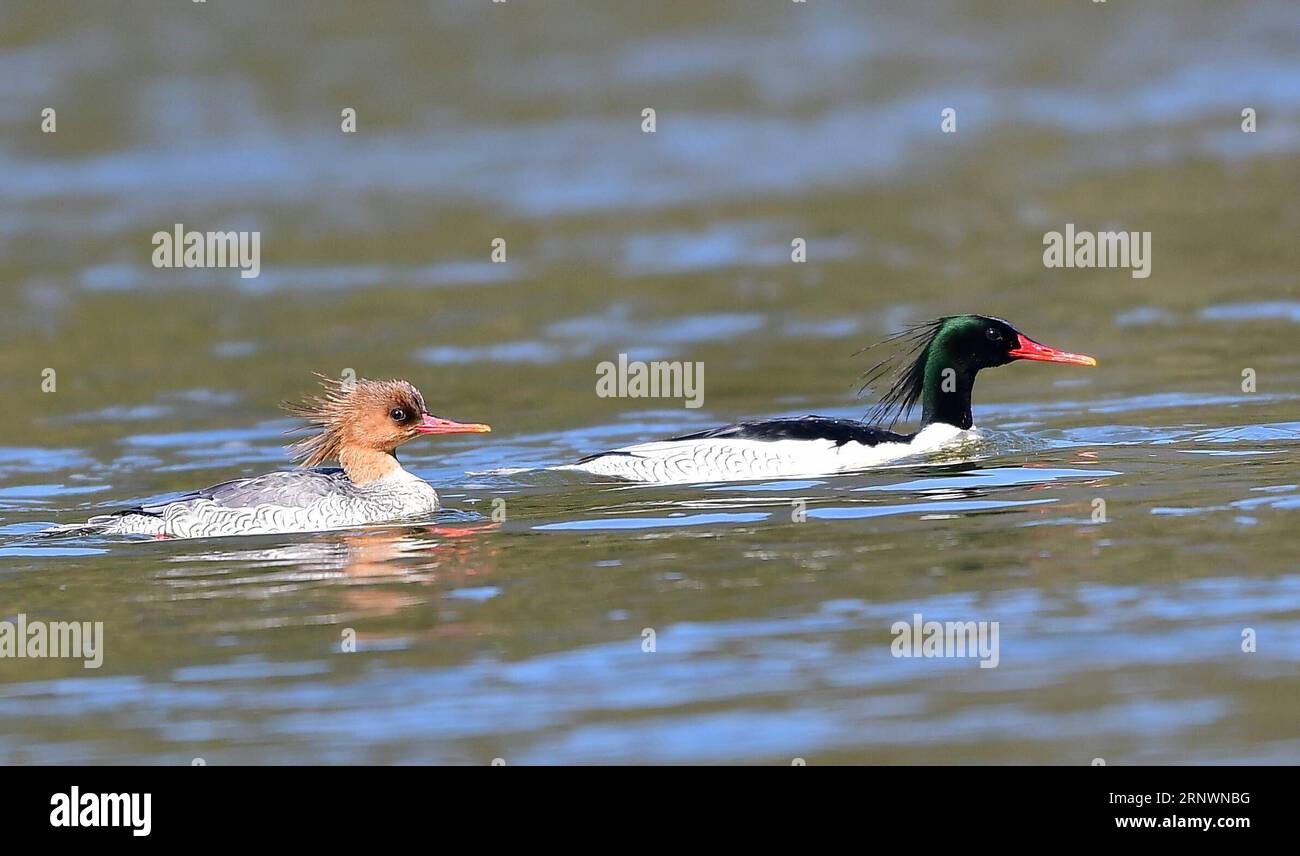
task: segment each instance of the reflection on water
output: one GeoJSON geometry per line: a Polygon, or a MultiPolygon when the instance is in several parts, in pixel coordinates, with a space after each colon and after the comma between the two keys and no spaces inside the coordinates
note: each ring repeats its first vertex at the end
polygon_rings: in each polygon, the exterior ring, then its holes
{"type": "Polygon", "coordinates": [[[125,12],[115,4],[30,4],[3,12],[0,251],[0,616],[104,621],[104,668],[52,660],[0,660],[0,762],[212,763],[775,762],[1269,762],[1300,761],[1293,705],[1300,644],[1295,539],[1297,440],[1295,157],[1300,136],[1300,7],[1290,1],[991,5],[952,0],[922,14],[903,4],[606,3],[470,4],[437,1],[373,13],[355,3],[314,3],[309,21],[262,3],[175,4],[125,12]],[[594,451],[760,415],[862,416],[860,347],[914,320],[969,310],[1005,316],[1036,338],[1100,357],[1090,373],[1020,363],[981,375],[974,394],[980,444],[867,473],[752,483],[647,488],[543,469],[594,451]],[[428,522],[356,531],[173,543],[35,536],[44,526],[286,465],[277,402],[345,369],[415,380],[436,412],[493,423],[494,434],[409,443],[402,461],[437,486],[449,511],[428,522]],[[262,275],[151,267],[149,235],[178,221],[194,228],[262,231],[262,275]],[[707,362],[705,405],[597,398],[595,365],[619,355],[707,362]],[[1041,236],[1064,225],[1152,232],[1152,272],[1043,269],[1041,236]],[[890,626],[919,612],[935,620],[1000,622],[1001,663],[890,657],[890,626]],[[58,133],[38,134],[34,117],[56,105],[58,133]],[[339,132],[342,107],[358,109],[357,134],[339,132]],[[957,134],[939,132],[943,108],[957,110],[957,134]],[[1256,133],[1240,130],[1244,106],[1258,112],[1256,133]],[[655,134],[640,131],[646,106],[658,111],[655,134]],[[488,255],[496,237],[508,241],[507,263],[488,255]],[[807,262],[791,262],[793,239],[806,239],[807,262]],[[57,392],[41,391],[44,370],[57,370],[57,392]]]}

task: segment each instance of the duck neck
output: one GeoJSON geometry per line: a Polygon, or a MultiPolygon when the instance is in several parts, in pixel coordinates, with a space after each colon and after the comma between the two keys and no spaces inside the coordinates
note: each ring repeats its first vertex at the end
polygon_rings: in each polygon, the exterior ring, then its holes
{"type": "Polygon", "coordinates": [[[375,449],[355,448],[345,448],[340,452],[338,459],[349,480],[358,485],[368,484],[388,476],[402,468],[394,453],[375,449]]]}
{"type": "Polygon", "coordinates": [[[949,424],[964,430],[972,427],[971,397],[977,369],[971,369],[947,358],[942,349],[932,347],[926,361],[922,389],[922,427],[935,423],[949,424]]]}

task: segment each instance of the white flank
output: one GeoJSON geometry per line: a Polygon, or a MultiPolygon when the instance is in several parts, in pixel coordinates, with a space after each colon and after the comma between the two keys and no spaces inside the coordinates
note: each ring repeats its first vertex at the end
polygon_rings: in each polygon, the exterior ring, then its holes
{"type": "Polygon", "coordinates": [[[832,440],[782,440],[770,441],[727,438],[653,442],[624,447],[584,463],[560,466],[554,469],[581,471],[639,482],[664,484],[818,476],[867,469],[965,442],[980,437],[977,429],[963,430],[951,425],[935,423],[926,427],[909,443],[883,443],[871,446],[852,441],[838,446],[832,440]]]}

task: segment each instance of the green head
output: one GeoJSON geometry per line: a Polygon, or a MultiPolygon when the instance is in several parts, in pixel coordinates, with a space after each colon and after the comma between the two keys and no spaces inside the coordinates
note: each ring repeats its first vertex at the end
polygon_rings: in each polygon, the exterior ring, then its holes
{"type": "MultiPolygon", "coordinates": [[[[869,418],[891,417],[890,424],[911,410],[918,400],[922,403],[922,426],[937,422],[965,429],[972,427],[971,396],[976,375],[981,369],[996,367],[1021,359],[1094,366],[1097,360],[1089,356],[1061,351],[1040,344],[1026,336],[1005,320],[989,316],[970,314],[944,317],[910,328],[899,336],[908,337],[915,346],[915,356],[905,363],[869,418]]],[[[868,384],[882,376],[888,369],[887,361],[876,366],[869,375],[868,384]]]]}

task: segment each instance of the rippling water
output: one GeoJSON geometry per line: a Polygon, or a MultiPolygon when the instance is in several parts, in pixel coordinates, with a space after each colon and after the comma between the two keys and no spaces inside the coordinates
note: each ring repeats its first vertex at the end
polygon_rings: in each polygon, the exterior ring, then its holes
{"type": "Polygon", "coordinates": [[[377,15],[343,3],[211,3],[132,8],[11,3],[0,14],[0,176],[0,384],[0,619],[104,621],[105,663],[0,658],[0,759],[6,763],[647,762],[1298,762],[1300,579],[1294,514],[1300,509],[1299,255],[1300,10],[1294,3],[1002,4],[736,3],[409,3],[377,15]],[[964,310],[1002,315],[1045,343],[1098,356],[1098,369],[1021,364],[983,373],[975,391],[979,444],[869,473],[754,483],[645,488],[543,469],[604,448],[766,414],[862,415],[859,348],[911,321],[964,310]],[[441,416],[492,423],[494,434],[411,443],[403,462],[439,487],[449,511],[430,521],[354,532],[177,542],[32,538],[44,526],[285,464],[278,401],[342,370],[412,379],[441,416]],[[260,229],[263,272],[153,269],[149,236],[178,222],[191,229],[260,229]],[[619,355],[704,362],[704,406],[595,396],[595,365],[619,355]],[[1152,232],[1152,271],[1043,269],[1041,236],[1064,225],[1152,232]],[[1000,660],[891,657],[892,625],[924,619],[999,622],[1000,660]],[[58,132],[39,133],[40,109],[58,108],[58,132]],[[357,108],[358,133],[339,133],[340,109],[357,108]],[[957,109],[957,134],[938,132],[942,108],[957,109]],[[807,239],[808,263],[790,263],[792,238],[807,239]],[[1242,108],[1258,111],[1258,132],[1241,133],[1242,108]],[[657,110],[657,133],[641,133],[642,108],[657,110]],[[496,237],[509,243],[505,265],[488,258],[496,237]]]}

